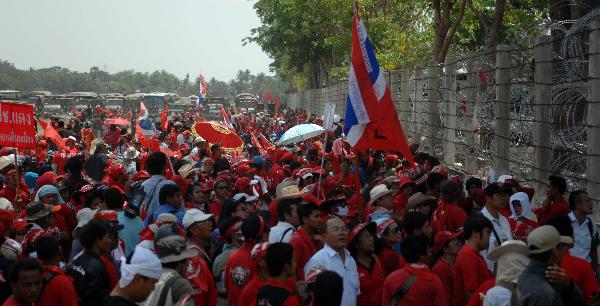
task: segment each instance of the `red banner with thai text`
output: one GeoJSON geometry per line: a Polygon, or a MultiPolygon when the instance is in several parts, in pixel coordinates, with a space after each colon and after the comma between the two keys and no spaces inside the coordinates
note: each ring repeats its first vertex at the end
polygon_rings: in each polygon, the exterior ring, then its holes
{"type": "Polygon", "coordinates": [[[22,149],[35,149],[37,144],[36,141],[36,131],[34,123],[34,112],[33,105],[3,101],[0,101],[0,145],[22,149]]]}

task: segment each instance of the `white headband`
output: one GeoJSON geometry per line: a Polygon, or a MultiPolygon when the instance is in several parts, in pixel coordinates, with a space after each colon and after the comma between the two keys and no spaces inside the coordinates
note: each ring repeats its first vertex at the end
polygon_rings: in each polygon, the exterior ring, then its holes
{"type": "Polygon", "coordinates": [[[123,288],[127,287],[137,274],[146,277],[154,279],[159,279],[163,272],[162,266],[158,256],[151,251],[143,247],[137,246],[129,264],[127,264],[125,258],[121,258],[121,277],[119,281],[119,287],[123,288]]]}

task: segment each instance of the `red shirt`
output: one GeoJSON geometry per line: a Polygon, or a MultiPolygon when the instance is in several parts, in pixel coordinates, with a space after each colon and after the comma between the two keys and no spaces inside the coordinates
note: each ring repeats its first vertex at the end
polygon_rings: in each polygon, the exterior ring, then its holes
{"type": "Polygon", "coordinates": [[[208,209],[210,214],[212,214],[218,217],[219,217],[221,212],[222,206],[222,202],[216,199],[210,203],[208,209]]]}
{"type": "MultiPolygon", "coordinates": [[[[295,290],[296,289],[291,286],[290,282],[283,281],[272,279],[268,279],[266,283],[266,285],[272,286],[273,287],[282,288],[286,290],[292,294],[283,302],[282,306],[298,306],[300,305],[300,301],[298,297],[294,294],[295,290]]],[[[264,304],[260,302],[256,301],[259,305],[263,305],[264,304]]]]}
{"type": "Polygon", "coordinates": [[[453,305],[453,298],[454,300],[453,293],[453,274],[452,267],[442,256],[436,263],[433,267],[432,272],[438,276],[442,282],[446,295],[450,300],[450,304],[453,305]]]}
{"type": "Polygon", "coordinates": [[[431,226],[434,232],[447,231],[453,232],[453,233],[461,231],[467,218],[465,211],[456,204],[452,203],[445,203],[439,200],[438,206],[435,210],[432,215],[431,226]]]}
{"type": "Polygon", "coordinates": [[[393,272],[403,267],[405,263],[404,259],[398,253],[388,246],[384,246],[381,252],[378,256],[378,258],[381,264],[385,275],[388,275],[393,272]]]}
{"type": "Polygon", "coordinates": [[[224,281],[228,295],[228,304],[231,306],[237,306],[240,298],[241,293],[244,287],[254,276],[256,273],[256,263],[251,260],[251,250],[253,246],[245,242],[240,248],[231,254],[226,263],[224,271],[224,281]]]}
{"type": "Polygon", "coordinates": [[[239,300],[239,305],[249,306],[257,304],[257,296],[259,291],[266,283],[259,275],[255,275],[252,279],[248,284],[248,285],[244,287],[241,293],[239,300]]]}
{"type": "Polygon", "coordinates": [[[189,280],[192,286],[194,293],[193,297],[195,306],[211,306],[216,305],[217,301],[215,282],[211,270],[202,257],[198,256],[189,260],[188,267],[185,277],[189,280]]]}
{"type": "Polygon", "coordinates": [[[73,280],[62,271],[59,267],[53,266],[43,266],[42,278],[46,277],[46,275],[53,274],[55,275],[44,287],[39,299],[39,305],[58,306],[78,306],[78,296],[73,284],[73,280]]]}
{"type": "Polygon", "coordinates": [[[565,270],[566,274],[572,279],[574,283],[578,285],[582,290],[589,303],[591,300],[591,295],[596,292],[600,291],[600,287],[595,277],[594,273],[590,264],[586,260],[573,256],[568,252],[568,251],[563,254],[561,263],[561,267],[565,270]]]}
{"type": "Polygon", "coordinates": [[[359,273],[360,287],[360,294],[357,298],[357,305],[364,306],[374,306],[381,305],[383,284],[385,279],[382,266],[374,256],[371,261],[371,269],[368,268],[357,261],[356,260],[358,275],[359,273]]]}
{"type": "Polygon", "coordinates": [[[551,217],[561,215],[569,215],[569,207],[567,202],[563,197],[558,201],[552,202],[548,205],[535,209],[534,212],[538,217],[539,224],[543,224],[551,217]]]}
{"type": "MultiPolygon", "coordinates": [[[[20,303],[11,295],[2,305],[3,306],[27,306],[20,303]]],[[[31,304],[31,306],[35,306],[35,304],[31,304]]]]}
{"type": "Polygon", "coordinates": [[[492,277],[482,256],[474,249],[470,245],[465,244],[458,253],[453,269],[454,291],[453,289],[455,305],[460,306],[467,304],[467,292],[473,292],[484,282],[492,277]]]}
{"type": "Polygon", "coordinates": [[[417,305],[429,305],[444,306],[448,305],[448,300],[441,281],[438,276],[432,273],[426,265],[411,264],[407,264],[400,270],[394,272],[387,277],[383,286],[382,305],[391,305],[392,295],[406,282],[410,275],[415,275],[417,278],[412,285],[406,294],[396,305],[416,306],[417,305]]]}
{"type": "Polygon", "coordinates": [[[56,164],[57,169],[56,171],[57,175],[61,175],[65,174],[63,168],[69,158],[77,155],[77,153],[76,149],[72,149],[75,151],[69,151],[61,150],[60,152],[56,152],[53,156],[52,160],[52,164],[56,164]]]}
{"type": "Polygon", "coordinates": [[[539,226],[538,223],[530,219],[522,218],[520,220],[516,220],[509,218],[508,220],[511,227],[511,230],[515,238],[526,242],[528,236],[531,231],[539,226]]]}
{"type": "Polygon", "coordinates": [[[489,289],[493,288],[496,284],[495,279],[493,278],[486,281],[477,288],[477,289],[471,297],[468,302],[467,306],[483,306],[483,303],[480,298],[479,295],[481,293],[485,295],[489,289]]]}
{"type": "Polygon", "coordinates": [[[296,275],[299,280],[304,280],[304,267],[310,259],[320,248],[320,247],[305,231],[302,227],[299,227],[297,231],[293,235],[289,242],[293,246],[296,260],[297,268],[296,275]]]}

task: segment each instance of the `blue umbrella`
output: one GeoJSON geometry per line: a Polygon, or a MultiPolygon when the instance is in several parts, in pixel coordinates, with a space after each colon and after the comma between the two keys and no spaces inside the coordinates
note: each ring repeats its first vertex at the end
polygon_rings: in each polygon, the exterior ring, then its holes
{"type": "Polygon", "coordinates": [[[326,131],[320,126],[315,124],[300,124],[289,129],[281,136],[277,145],[282,146],[296,143],[301,142],[306,140],[320,135],[326,131]]]}

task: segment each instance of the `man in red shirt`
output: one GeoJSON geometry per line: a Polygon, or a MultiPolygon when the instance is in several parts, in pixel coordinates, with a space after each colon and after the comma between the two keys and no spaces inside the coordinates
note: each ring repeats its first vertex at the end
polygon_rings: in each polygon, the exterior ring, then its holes
{"type": "Polygon", "coordinates": [[[299,280],[304,280],[304,266],[317,251],[321,248],[321,244],[314,240],[313,237],[318,234],[318,230],[321,225],[321,210],[319,210],[316,204],[312,202],[302,202],[298,207],[297,211],[301,227],[300,226],[293,235],[289,243],[293,246],[297,265],[296,276],[299,280]]]}
{"type": "Polygon", "coordinates": [[[267,267],[270,274],[265,286],[260,289],[258,293],[257,300],[257,305],[263,305],[300,306],[299,298],[294,294],[295,288],[289,284],[288,279],[294,275],[296,268],[296,262],[294,259],[294,254],[293,247],[287,243],[274,243],[269,246],[267,250],[266,259],[267,267]]]}
{"type": "Polygon", "coordinates": [[[227,291],[227,295],[228,305],[233,306],[239,305],[240,296],[243,289],[253,277],[256,273],[256,263],[251,258],[251,251],[253,246],[257,243],[263,242],[267,239],[266,234],[266,225],[264,220],[260,217],[256,215],[250,215],[242,222],[242,234],[245,241],[240,248],[232,253],[226,263],[224,271],[224,280],[227,291]]]}
{"type": "Polygon", "coordinates": [[[386,278],[383,287],[382,305],[429,305],[444,306],[448,305],[448,300],[440,278],[431,272],[428,265],[431,258],[431,247],[429,243],[429,239],[423,235],[410,235],[402,242],[402,254],[407,263],[403,268],[392,273],[386,278]],[[398,293],[403,291],[405,292],[403,295],[398,293]]]}
{"type": "Polygon", "coordinates": [[[37,262],[31,259],[26,259],[15,262],[11,267],[9,271],[8,280],[13,291],[13,293],[3,304],[3,306],[33,306],[37,300],[41,290],[42,284],[41,272],[42,268],[37,262]]]}
{"type": "Polygon", "coordinates": [[[74,287],[72,278],[66,275],[60,267],[59,262],[61,261],[59,251],[59,242],[57,238],[53,236],[41,236],[36,240],[35,249],[39,260],[43,266],[42,277],[44,285],[39,299],[37,303],[40,305],[57,306],[78,306],[78,296],[74,287]]]}
{"type": "Polygon", "coordinates": [[[547,197],[544,201],[542,207],[535,209],[534,212],[538,217],[538,221],[540,224],[544,224],[546,220],[553,216],[562,215],[568,215],[569,211],[569,207],[567,202],[562,195],[566,192],[567,186],[565,179],[562,177],[554,175],[550,175],[548,180],[549,181],[546,187],[546,193],[547,197]]]}
{"type": "Polygon", "coordinates": [[[251,259],[256,262],[257,268],[257,273],[243,289],[241,293],[239,301],[239,305],[249,306],[252,305],[256,305],[258,292],[266,283],[268,276],[269,276],[265,258],[269,243],[263,242],[265,243],[256,244],[253,248],[251,254],[251,259]]]}
{"type": "MultiPolygon", "coordinates": [[[[560,265],[564,270],[568,277],[582,290],[587,302],[591,305],[596,305],[592,302],[598,302],[593,300],[594,294],[600,293],[600,287],[590,264],[590,263],[583,259],[573,256],[568,251],[563,254],[560,265]]],[[[573,238],[574,236],[570,218],[567,216],[556,216],[547,220],[546,224],[555,227],[561,236],[567,236],[573,238]]]]}
{"type": "Polygon", "coordinates": [[[432,216],[431,225],[434,232],[447,231],[455,233],[461,231],[467,217],[467,215],[463,209],[457,205],[463,191],[455,182],[449,181],[443,183],[441,189],[441,197],[438,202],[438,206],[434,211],[432,216]]]}
{"type": "Polygon", "coordinates": [[[493,226],[489,220],[480,214],[475,214],[468,217],[464,226],[464,236],[466,240],[465,244],[458,253],[455,264],[453,268],[454,296],[454,301],[456,306],[465,306],[477,288],[484,282],[492,277],[483,258],[479,253],[483,250],[487,250],[490,236],[493,226]]]}
{"type": "Polygon", "coordinates": [[[70,158],[78,154],[78,150],[75,145],[76,141],[75,137],[71,136],[64,139],[66,144],[68,148],[64,150],[59,151],[54,153],[52,160],[52,166],[54,171],[59,175],[65,174],[64,167],[68,160],[70,158]]]}
{"type": "Polygon", "coordinates": [[[458,237],[463,233],[452,233],[448,231],[441,231],[436,234],[434,240],[434,252],[439,254],[439,258],[432,268],[433,273],[440,277],[446,293],[450,301],[450,305],[454,305],[453,300],[453,272],[452,270],[455,263],[456,257],[463,243],[462,239],[458,237]]]}

